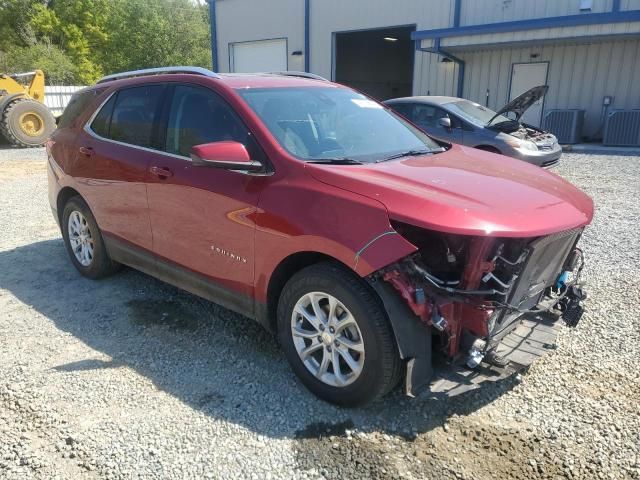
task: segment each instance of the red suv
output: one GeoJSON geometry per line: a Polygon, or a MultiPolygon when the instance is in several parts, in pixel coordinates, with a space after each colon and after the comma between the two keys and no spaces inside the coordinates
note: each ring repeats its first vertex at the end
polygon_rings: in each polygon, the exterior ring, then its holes
{"type": "Polygon", "coordinates": [[[553,341],[559,317],[574,326],[582,315],[584,294],[578,281],[584,258],[577,244],[583,229],[592,219],[593,205],[589,197],[558,176],[537,167],[486,152],[438,142],[379,103],[353,90],[304,73],[219,74],[200,68],[178,67],[137,71],[109,76],[75,95],[48,145],[49,199],[72,262],[82,275],[95,279],[111,274],[123,263],[257,320],[277,335],[290,364],[303,383],[321,398],[343,405],[360,405],[390,391],[403,378],[408,395],[443,392],[451,395],[478,385],[482,380],[499,378],[534,360],[553,341]]]}

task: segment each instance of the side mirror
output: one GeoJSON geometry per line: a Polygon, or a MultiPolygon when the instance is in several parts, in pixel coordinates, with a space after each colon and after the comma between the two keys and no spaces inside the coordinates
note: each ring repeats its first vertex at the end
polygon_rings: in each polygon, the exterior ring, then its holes
{"type": "Polygon", "coordinates": [[[446,117],[443,117],[438,120],[438,124],[443,127],[447,129],[451,129],[452,128],[452,124],[450,118],[446,117]]]}
{"type": "Polygon", "coordinates": [[[260,162],[251,159],[245,147],[242,143],[233,141],[221,141],[193,146],[191,150],[191,158],[194,166],[204,166],[223,169],[241,171],[249,171],[253,172],[262,170],[263,166],[260,162]]]}

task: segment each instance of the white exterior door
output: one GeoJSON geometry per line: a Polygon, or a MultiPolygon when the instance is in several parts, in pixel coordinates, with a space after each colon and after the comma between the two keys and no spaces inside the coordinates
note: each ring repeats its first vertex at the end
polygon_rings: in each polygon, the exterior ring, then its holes
{"type": "MultiPolygon", "coordinates": [[[[517,63],[512,65],[512,70],[511,85],[509,99],[510,101],[517,97],[531,88],[542,85],[546,85],[547,81],[548,62],[538,62],[536,63],[517,63]]],[[[522,122],[535,126],[540,126],[543,107],[543,97],[536,102],[526,111],[521,119],[522,122]]]]}
{"type": "Polygon", "coordinates": [[[231,44],[231,62],[230,69],[232,72],[241,73],[286,71],[288,69],[287,60],[287,43],[286,39],[274,39],[272,40],[267,40],[235,43],[231,44]]]}

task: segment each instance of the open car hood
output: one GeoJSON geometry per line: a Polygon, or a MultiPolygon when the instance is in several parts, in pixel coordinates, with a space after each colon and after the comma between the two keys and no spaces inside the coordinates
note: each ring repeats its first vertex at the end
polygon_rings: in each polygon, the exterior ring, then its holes
{"type": "Polygon", "coordinates": [[[586,225],[592,220],[593,204],[588,196],[557,175],[525,162],[468,147],[454,145],[449,151],[433,155],[425,155],[366,165],[331,165],[307,164],[306,169],[313,177],[322,182],[379,201],[386,207],[390,218],[431,230],[457,234],[506,237],[533,237],[567,230],[586,225]]]}
{"type": "Polygon", "coordinates": [[[513,112],[516,114],[516,120],[519,121],[525,111],[546,94],[548,90],[548,85],[543,85],[534,87],[517,97],[509,102],[496,112],[496,113],[486,125],[491,125],[495,118],[506,113],[513,112]]]}

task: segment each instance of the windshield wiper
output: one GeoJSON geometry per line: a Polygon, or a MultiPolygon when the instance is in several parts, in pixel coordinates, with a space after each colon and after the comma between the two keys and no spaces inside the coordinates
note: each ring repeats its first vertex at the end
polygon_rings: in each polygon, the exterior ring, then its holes
{"type": "Polygon", "coordinates": [[[446,151],[444,148],[438,148],[436,149],[420,149],[422,150],[417,149],[404,151],[379,160],[375,163],[383,162],[400,158],[412,156],[416,156],[433,153],[438,153],[446,151]]]}
{"type": "Polygon", "coordinates": [[[324,164],[349,165],[359,165],[364,163],[355,159],[347,158],[326,158],[324,159],[313,159],[306,160],[305,159],[306,163],[324,164]]]}

